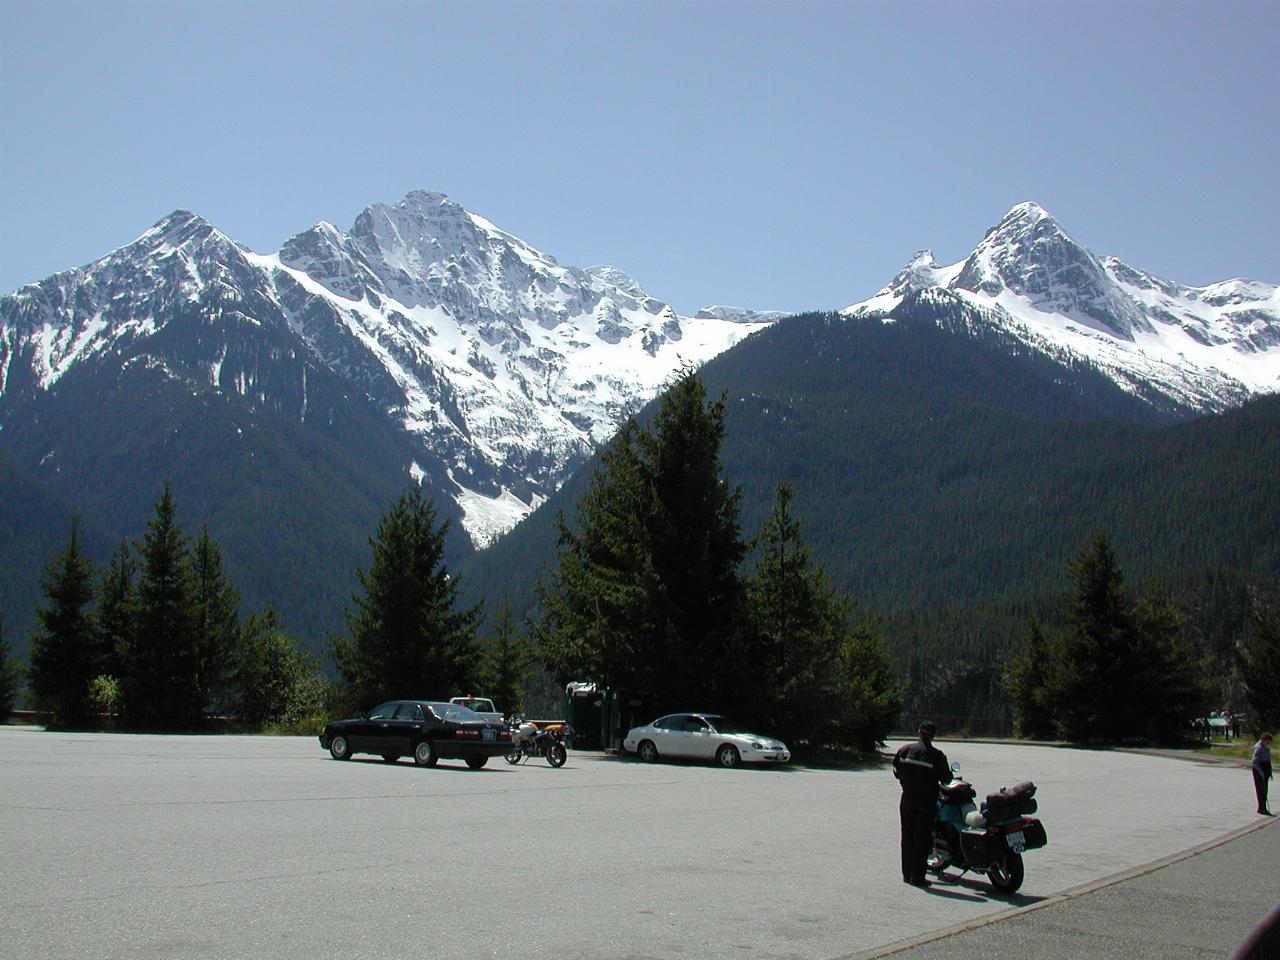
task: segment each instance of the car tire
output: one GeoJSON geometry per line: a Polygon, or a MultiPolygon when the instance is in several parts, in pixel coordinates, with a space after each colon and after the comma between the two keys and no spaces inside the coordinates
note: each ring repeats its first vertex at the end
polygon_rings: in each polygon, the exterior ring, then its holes
{"type": "Polygon", "coordinates": [[[349,742],[345,736],[340,734],[332,737],[329,746],[329,750],[333,759],[345,761],[351,758],[352,752],[350,748],[349,742]]]}
{"type": "Polygon", "coordinates": [[[554,743],[548,748],[547,755],[548,763],[553,767],[558,768],[563,766],[567,759],[567,751],[564,745],[560,743],[554,743]]]}
{"type": "Polygon", "coordinates": [[[382,757],[383,761],[387,763],[396,763],[399,759],[399,754],[383,754],[382,757]]]}
{"type": "Polygon", "coordinates": [[[649,740],[643,740],[638,746],[637,751],[637,755],[640,760],[647,763],[654,762],[658,759],[658,752],[655,744],[649,740]]]}
{"type": "Polygon", "coordinates": [[[478,770],[482,768],[486,765],[488,758],[487,756],[470,756],[465,759],[466,765],[473,770],[478,770]]]}
{"type": "Polygon", "coordinates": [[[716,751],[716,758],[717,762],[721,767],[728,768],[737,768],[741,763],[741,756],[737,748],[730,744],[724,744],[716,751]]]}
{"type": "Polygon", "coordinates": [[[424,739],[415,744],[413,754],[415,763],[419,766],[432,767],[436,766],[438,760],[438,756],[432,742],[424,739]]]}

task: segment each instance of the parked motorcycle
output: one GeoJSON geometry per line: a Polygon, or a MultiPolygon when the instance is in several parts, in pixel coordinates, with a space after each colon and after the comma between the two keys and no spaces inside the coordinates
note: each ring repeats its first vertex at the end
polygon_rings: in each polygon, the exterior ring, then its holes
{"type": "Polygon", "coordinates": [[[567,759],[566,740],[573,731],[567,722],[554,722],[540,725],[516,716],[509,725],[512,731],[512,746],[506,757],[507,762],[514,765],[530,757],[538,756],[544,758],[553,767],[562,767],[567,759]]]}
{"type": "Polygon", "coordinates": [[[1045,846],[1047,842],[1045,828],[1039,820],[1028,815],[1036,812],[1035,785],[1029,781],[989,794],[978,806],[974,787],[959,778],[959,764],[952,762],[952,782],[942,786],[932,833],[933,847],[927,865],[929,871],[941,875],[949,867],[957,867],[963,874],[970,871],[986,873],[994,889],[1008,895],[1019,889],[1024,879],[1023,852],[1045,846]]]}

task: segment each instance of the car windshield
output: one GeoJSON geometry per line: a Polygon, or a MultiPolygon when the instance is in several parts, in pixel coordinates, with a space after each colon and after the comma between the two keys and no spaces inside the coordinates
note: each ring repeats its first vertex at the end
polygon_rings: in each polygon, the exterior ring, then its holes
{"type": "Polygon", "coordinates": [[[727,717],[715,715],[708,715],[703,718],[718,732],[724,734],[737,734],[746,735],[752,733],[746,727],[727,717]]]}
{"type": "Polygon", "coordinates": [[[427,705],[433,714],[442,721],[459,723],[476,722],[484,722],[476,713],[466,707],[457,704],[434,702],[427,705]]]}

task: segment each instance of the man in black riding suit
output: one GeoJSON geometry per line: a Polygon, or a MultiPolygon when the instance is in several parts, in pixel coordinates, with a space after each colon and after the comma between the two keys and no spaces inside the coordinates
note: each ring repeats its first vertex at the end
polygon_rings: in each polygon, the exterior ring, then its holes
{"type": "Polygon", "coordinates": [[[919,741],[900,747],[893,760],[893,771],[902,788],[900,804],[901,838],[901,857],[903,882],[920,887],[929,887],[925,874],[940,785],[950,781],[951,773],[946,756],[932,744],[937,728],[931,721],[922,721],[918,731],[919,741]]]}

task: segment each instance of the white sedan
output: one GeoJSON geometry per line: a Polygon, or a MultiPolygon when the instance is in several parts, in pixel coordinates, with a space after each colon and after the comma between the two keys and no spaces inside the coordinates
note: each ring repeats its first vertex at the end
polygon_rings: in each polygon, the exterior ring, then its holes
{"type": "Polygon", "coordinates": [[[785,744],[778,740],[753,733],[725,716],[708,713],[677,713],[661,717],[648,724],[631,729],[623,740],[623,750],[637,754],[640,760],[650,762],[665,758],[714,760],[722,766],[731,768],[743,763],[782,763],[790,760],[790,753],[785,744]]]}

